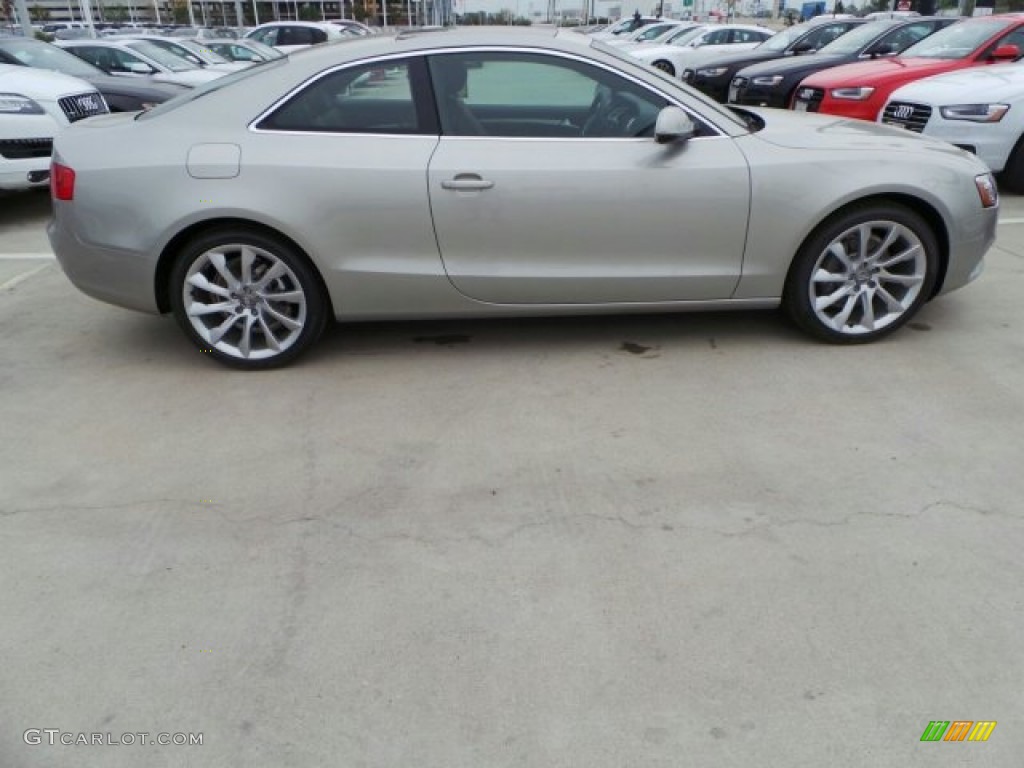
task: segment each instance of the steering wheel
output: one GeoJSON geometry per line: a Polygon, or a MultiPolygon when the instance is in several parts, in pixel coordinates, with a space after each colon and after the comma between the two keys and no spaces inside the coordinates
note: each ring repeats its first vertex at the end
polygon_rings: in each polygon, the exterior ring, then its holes
{"type": "Polygon", "coordinates": [[[599,135],[600,127],[603,123],[606,115],[610,109],[615,96],[611,88],[603,84],[597,84],[594,97],[581,130],[581,137],[599,135]]]}

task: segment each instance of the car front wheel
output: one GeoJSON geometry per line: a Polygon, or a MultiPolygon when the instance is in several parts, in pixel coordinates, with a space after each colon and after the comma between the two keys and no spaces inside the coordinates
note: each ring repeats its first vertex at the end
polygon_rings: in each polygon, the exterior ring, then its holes
{"type": "Polygon", "coordinates": [[[181,252],[171,277],[171,304],[179,324],[200,349],[226,364],[242,369],[262,369],[276,367],[290,362],[316,341],[325,325],[327,304],[316,276],[306,259],[290,244],[254,231],[232,229],[211,232],[192,240],[181,252]]]}
{"type": "Polygon", "coordinates": [[[664,60],[660,60],[653,62],[652,66],[666,73],[671,76],[675,76],[675,68],[671,62],[664,60]]]}
{"type": "Polygon", "coordinates": [[[811,334],[830,342],[857,343],[872,341],[893,332],[911,318],[932,293],[938,269],[938,243],[930,226],[915,212],[895,204],[873,204],[848,210],[825,222],[804,244],[791,267],[784,292],[783,306],[797,325],[811,334]]]}

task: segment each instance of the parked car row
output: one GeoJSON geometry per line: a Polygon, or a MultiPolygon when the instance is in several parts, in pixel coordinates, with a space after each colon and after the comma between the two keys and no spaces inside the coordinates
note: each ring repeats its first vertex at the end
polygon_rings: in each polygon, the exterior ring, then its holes
{"type": "MultiPolygon", "coordinates": [[[[47,184],[52,142],[58,131],[73,120],[106,112],[135,112],[153,107],[200,85],[247,67],[281,58],[291,51],[333,40],[355,39],[370,34],[371,29],[355,21],[341,20],[333,22],[272,22],[250,30],[246,37],[237,38],[232,30],[220,30],[227,38],[185,37],[202,31],[194,28],[176,28],[173,35],[157,35],[139,26],[121,30],[118,36],[59,39],[53,44],[21,36],[0,37],[0,66],[4,66],[4,87],[0,87],[0,189],[23,189],[47,184]],[[57,107],[77,105],[73,114],[57,107]]],[[[72,27],[57,25],[53,31],[76,31],[72,27]]]]}
{"type": "Polygon", "coordinates": [[[736,24],[714,24],[710,25],[692,25],[674,33],[661,44],[623,48],[631,56],[671,75],[681,73],[692,62],[700,58],[755,48],[773,36],[773,31],[762,27],[736,24]]]}
{"type": "MultiPolygon", "coordinates": [[[[1024,53],[1024,15],[1010,14],[971,18],[887,14],[879,19],[825,17],[792,27],[753,46],[685,46],[700,35],[700,26],[673,30],[662,45],[625,45],[619,49],[674,76],[718,101],[739,107],[774,107],[874,121],[939,138],[980,156],[1008,189],[1024,193],[1024,62],[1018,63],[1024,53]],[[683,47],[685,62],[667,60],[660,51],[683,47]]],[[[730,25],[710,25],[709,30],[723,30],[730,25]]]]}

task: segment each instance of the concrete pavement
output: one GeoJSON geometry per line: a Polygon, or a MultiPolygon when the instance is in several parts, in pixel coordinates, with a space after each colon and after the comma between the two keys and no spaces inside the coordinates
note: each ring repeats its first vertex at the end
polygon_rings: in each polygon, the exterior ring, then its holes
{"type": "MultiPolygon", "coordinates": [[[[525,766],[1017,767],[1024,749],[1022,472],[1024,392],[1024,198],[1005,198],[999,240],[980,282],[927,306],[911,327],[879,345],[842,349],[810,342],[773,313],[367,325],[336,329],[295,368],[255,375],[225,370],[195,353],[170,319],[146,317],[100,304],[77,293],[51,261],[0,259],[0,552],[0,767],[251,768],[525,766]],[[932,720],[998,721],[987,743],[920,743],[932,720]],[[202,745],[59,745],[60,733],[118,740],[139,733],[202,734],[202,745]],[[57,729],[57,745],[25,743],[27,729],[57,729]]],[[[45,195],[0,204],[0,252],[44,254],[45,195]]]]}

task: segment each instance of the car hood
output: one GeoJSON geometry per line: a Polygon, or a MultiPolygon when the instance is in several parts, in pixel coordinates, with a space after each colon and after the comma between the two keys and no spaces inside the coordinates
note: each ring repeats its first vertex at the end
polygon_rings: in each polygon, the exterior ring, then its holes
{"type": "Polygon", "coordinates": [[[746,77],[777,75],[789,75],[803,71],[817,71],[856,60],[855,56],[844,54],[813,54],[815,55],[792,56],[753,64],[743,69],[740,74],[746,77]]]}
{"type": "Polygon", "coordinates": [[[901,152],[935,151],[962,157],[969,154],[942,141],[904,130],[866,121],[825,115],[801,113],[775,109],[743,107],[741,111],[745,110],[759,116],[764,122],[764,127],[753,135],[771,144],[789,149],[863,152],[866,148],[875,150],[886,148],[901,152]]]}
{"type": "Polygon", "coordinates": [[[910,58],[896,57],[848,64],[818,73],[805,80],[803,85],[814,87],[827,88],[868,85],[890,81],[921,78],[963,66],[970,61],[963,59],[910,58]]]}
{"type": "Polygon", "coordinates": [[[891,99],[937,104],[1006,102],[1014,102],[1024,97],[1024,66],[1015,63],[972,68],[930,77],[903,86],[892,94],[891,99]]]}
{"type": "Polygon", "coordinates": [[[17,65],[0,64],[0,91],[5,92],[19,93],[30,98],[54,100],[69,94],[88,92],[94,92],[95,88],[88,83],[78,78],[47,70],[38,69],[17,65]]]}

